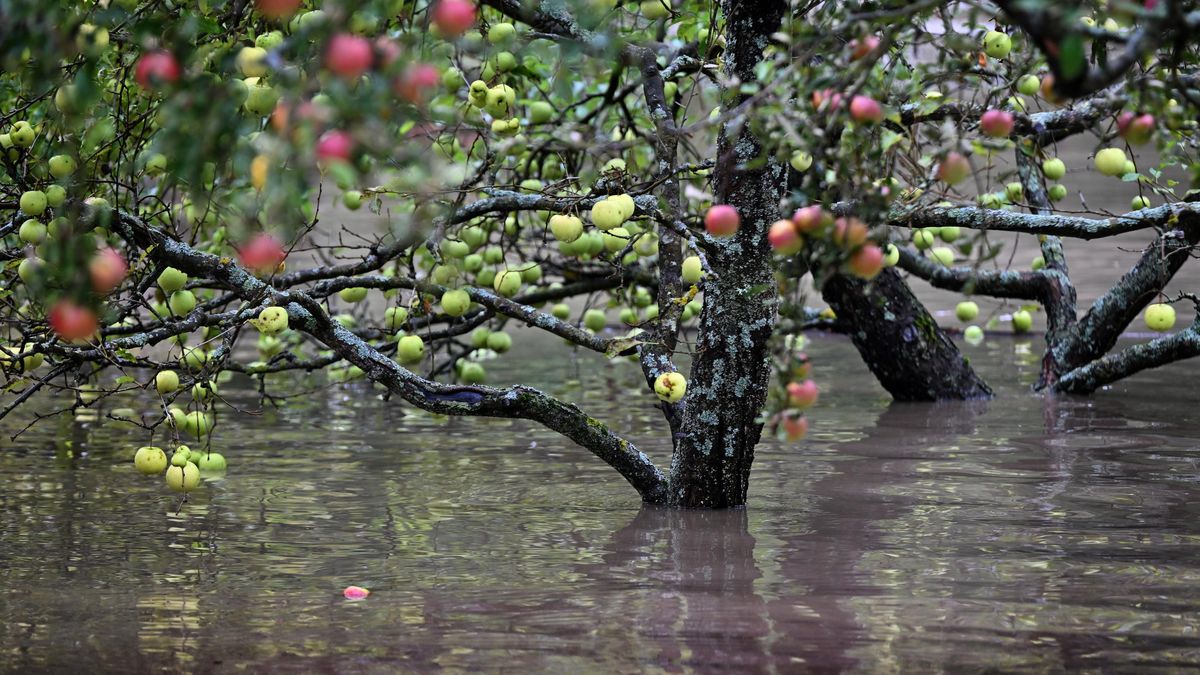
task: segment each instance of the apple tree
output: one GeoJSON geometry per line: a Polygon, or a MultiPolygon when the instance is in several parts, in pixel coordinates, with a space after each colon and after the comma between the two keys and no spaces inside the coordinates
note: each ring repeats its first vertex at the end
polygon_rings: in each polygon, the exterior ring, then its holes
{"type": "MultiPolygon", "coordinates": [[[[617,470],[647,502],[692,507],[744,505],[755,448],[764,430],[798,442],[820,388],[811,380],[801,332],[820,325],[847,332],[882,386],[902,401],[980,398],[992,393],[907,284],[913,278],[962,293],[1023,301],[1045,309],[1047,327],[1042,389],[1085,393],[1135,372],[1200,353],[1200,338],[1192,328],[1111,354],[1119,335],[1141,312],[1156,331],[1173,328],[1175,299],[1160,294],[1200,240],[1196,209],[1180,186],[1193,179],[1197,13],[1184,2],[905,2],[524,0],[205,0],[103,0],[75,3],[12,0],[0,6],[0,315],[1,418],[15,413],[41,390],[71,391],[70,411],[86,411],[98,400],[135,389],[158,400],[162,414],[136,420],[148,437],[134,464],[182,492],[198,488],[204,471],[220,471],[220,382],[231,372],[255,378],[266,401],[277,379],[322,370],[332,386],[367,378],[401,402],[439,414],[531,419],[566,436],[617,470]],[[633,358],[661,409],[674,449],[665,471],[620,435],[576,406],[528,386],[488,387],[484,359],[508,351],[510,325],[530,325],[600,358],[633,358]],[[1080,318],[1061,241],[1152,232],[1140,261],[1080,318]],[[1055,144],[1086,134],[1096,138],[1095,167],[1134,200],[1126,215],[1056,210],[1070,183],[1055,144]],[[1012,270],[999,253],[1014,232],[1038,236],[1044,264],[1031,271],[1012,270]],[[334,198],[374,227],[348,228],[326,215],[334,198]],[[808,306],[810,287],[830,305],[821,312],[808,306]]],[[[1030,329],[1029,309],[1013,312],[1013,330],[1030,329]]],[[[968,323],[979,311],[969,298],[957,310],[968,323]]]]}

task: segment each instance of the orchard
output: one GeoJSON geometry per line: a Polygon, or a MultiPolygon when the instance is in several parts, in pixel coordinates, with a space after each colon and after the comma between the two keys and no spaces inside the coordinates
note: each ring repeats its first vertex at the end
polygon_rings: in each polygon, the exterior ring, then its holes
{"type": "Polygon", "coordinates": [[[898,401],[967,400],[994,395],[968,358],[986,334],[1043,332],[1039,393],[1090,395],[1108,384],[1200,353],[1200,335],[1190,320],[1200,296],[1164,291],[1200,242],[1195,128],[1200,102],[1195,35],[1200,11],[1180,1],[798,2],[339,0],[107,0],[72,3],[14,0],[0,6],[0,418],[20,416],[35,396],[55,396],[64,412],[79,416],[108,397],[137,394],[157,410],[140,422],[145,441],[130,449],[137,472],[181,493],[205,489],[205,477],[238,470],[237,450],[222,443],[222,419],[237,414],[220,393],[232,377],[253,381],[265,400],[282,380],[322,372],[326,386],[374,388],[394,404],[445,415],[527,419],[559,433],[615,469],[648,504],[722,509],[746,504],[756,446],[765,432],[797,445],[821,422],[821,388],[805,352],[805,330],[844,332],[885,390],[898,401]],[[673,453],[665,468],[577,405],[529,386],[489,386],[487,363],[508,353],[520,329],[543,331],[590,359],[631,361],[660,413],[673,453]],[[1141,258],[1089,306],[1078,307],[1063,240],[1095,241],[1120,235],[1138,237],[1141,258]],[[929,285],[963,295],[942,327],[909,285],[929,285]],[[1108,213],[1073,199],[1085,174],[1131,207],[1108,213]],[[1031,263],[1010,255],[1013,238],[1035,236],[1041,255],[1031,263]],[[334,203],[372,226],[349,231],[327,216],[334,203]],[[1086,143],[1085,162],[1059,155],[1060,143],[1086,143]],[[1160,333],[1115,350],[1126,330],[1160,333]],[[1004,311],[984,313],[978,301],[998,298],[1004,311]]]}

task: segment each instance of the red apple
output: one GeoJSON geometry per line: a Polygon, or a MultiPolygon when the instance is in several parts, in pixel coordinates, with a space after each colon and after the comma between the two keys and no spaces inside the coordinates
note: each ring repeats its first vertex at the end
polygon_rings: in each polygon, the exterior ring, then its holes
{"type": "Polygon", "coordinates": [[[812,101],[814,108],[821,109],[823,105],[827,103],[830,110],[840,108],[842,101],[842,95],[830,89],[824,89],[822,90],[814,91],[811,96],[812,101]]]}
{"type": "Polygon", "coordinates": [[[154,89],[164,84],[172,83],[178,80],[181,72],[178,62],[170,52],[164,51],[154,51],[143,54],[137,61],[135,68],[135,79],[143,89],[154,89]]]}
{"type": "Polygon", "coordinates": [[[397,45],[395,41],[385,36],[381,36],[376,39],[374,44],[376,53],[379,55],[380,65],[384,67],[389,66],[399,58],[402,54],[401,48],[397,45]]]}
{"type": "Polygon", "coordinates": [[[709,234],[716,237],[728,237],[737,232],[740,224],[740,218],[735,208],[731,206],[722,204],[711,207],[707,212],[704,219],[706,229],[709,234]]]}
{"type": "Polygon", "coordinates": [[[398,95],[405,100],[414,104],[424,103],[427,97],[426,93],[439,85],[441,74],[435,66],[428,64],[411,64],[396,81],[395,88],[398,95]]]}
{"type": "Polygon", "coordinates": [[[802,382],[790,382],[787,386],[788,402],[791,407],[802,410],[809,408],[817,401],[819,394],[819,390],[815,382],[810,379],[802,382]]]}
{"type": "Polygon", "coordinates": [[[128,271],[127,263],[120,253],[110,247],[100,248],[89,264],[89,271],[91,278],[93,290],[98,294],[105,295],[117,287],[125,278],[128,271]]]}
{"type": "Polygon", "coordinates": [[[992,137],[1007,137],[1012,133],[1014,126],[1014,118],[1010,112],[993,109],[985,112],[980,119],[980,128],[983,133],[992,137]]]}
{"type": "Polygon", "coordinates": [[[803,240],[798,233],[794,224],[791,220],[782,219],[774,223],[770,228],[768,234],[768,240],[773,249],[777,252],[784,255],[791,255],[799,251],[803,244],[803,240]]]}
{"type": "Polygon", "coordinates": [[[825,217],[823,210],[819,205],[811,205],[810,206],[799,209],[793,214],[792,221],[796,229],[799,233],[806,234],[814,232],[821,227],[825,217]]]}
{"type": "Polygon", "coordinates": [[[344,33],[333,36],[328,45],[325,55],[325,65],[329,70],[346,79],[355,79],[359,77],[371,67],[374,57],[371,44],[365,37],[344,33]]]}
{"type": "Polygon", "coordinates": [[[795,442],[801,440],[807,435],[809,428],[809,423],[807,417],[802,414],[797,415],[793,414],[784,414],[782,418],[782,427],[784,431],[785,437],[789,442],[795,442]]]}
{"type": "Polygon", "coordinates": [[[318,160],[323,161],[337,160],[344,161],[350,160],[354,144],[352,137],[346,132],[338,130],[326,131],[318,140],[316,147],[316,153],[318,160]]]}
{"type": "Polygon", "coordinates": [[[1139,146],[1149,141],[1153,133],[1155,125],[1155,119],[1153,115],[1147,114],[1138,115],[1129,111],[1125,111],[1118,116],[1117,123],[1119,135],[1131,143],[1139,146]]]}
{"type": "Polygon", "coordinates": [[[468,0],[439,0],[433,10],[433,22],[445,37],[457,37],[473,26],[476,20],[476,6],[468,0]]]}
{"type": "Polygon", "coordinates": [[[852,249],[864,243],[867,239],[869,231],[866,225],[856,218],[850,217],[846,218],[840,218],[835,221],[832,239],[835,244],[844,249],[852,249]]]}
{"type": "Polygon", "coordinates": [[[281,19],[289,17],[297,10],[303,0],[255,0],[255,4],[258,11],[268,18],[275,19],[281,19]]]}
{"type": "Polygon", "coordinates": [[[884,266],[884,254],[880,247],[873,244],[867,244],[854,253],[849,259],[848,267],[853,275],[865,280],[874,279],[882,270],[884,266]]]}
{"type": "Polygon", "coordinates": [[[240,249],[239,253],[242,264],[252,271],[258,274],[270,274],[276,270],[286,257],[286,252],[281,242],[272,235],[265,233],[259,233],[240,249]]]}
{"type": "Polygon", "coordinates": [[[80,340],[88,338],[94,335],[98,329],[98,320],[96,314],[89,308],[81,306],[68,299],[63,299],[56,302],[48,314],[48,321],[53,331],[61,338],[68,341],[80,340]]]}
{"type": "Polygon", "coordinates": [[[955,151],[950,151],[939,165],[938,174],[938,179],[950,185],[954,185],[963,181],[970,175],[971,169],[969,162],[965,156],[955,151]]]}
{"type": "Polygon", "coordinates": [[[882,107],[878,102],[867,96],[855,95],[851,101],[850,106],[850,113],[852,118],[857,122],[864,124],[877,123],[883,120],[884,115],[882,107]]]}
{"type": "Polygon", "coordinates": [[[862,38],[851,40],[848,46],[851,53],[851,61],[858,61],[877,49],[880,43],[880,39],[878,36],[870,35],[862,38]]]}

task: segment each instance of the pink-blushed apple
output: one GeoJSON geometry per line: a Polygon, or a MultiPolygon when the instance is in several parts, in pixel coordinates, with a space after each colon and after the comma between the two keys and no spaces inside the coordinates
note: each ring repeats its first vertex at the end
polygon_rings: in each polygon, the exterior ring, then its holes
{"type": "Polygon", "coordinates": [[[135,67],[135,79],[143,89],[155,89],[165,84],[173,83],[179,79],[181,72],[178,62],[170,52],[160,50],[146,53],[139,58],[135,67]]]}
{"type": "Polygon", "coordinates": [[[817,230],[822,226],[825,214],[822,208],[818,205],[811,205],[796,210],[792,217],[792,221],[797,231],[802,234],[808,234],[817,230]]]}
{"type": "Polygon", "coordinates": [[[788,398],[788,404],[792,407],[800,410],[804,410],[812,406],[818,400],[819,394],[819,390],[815,382],[810,379],[802,382],[790,382],[786,387],[788,398]]]}
{"type": "Polygon", "coordinates": [[[938,179],[950,185],[954,185],[959,183],[966,179],[971,174],[971,167],[967,157],[956,151],[950,151],[943,159],[938,168],[938,179]]]}
{"type": "Polygon", "coordinates": [[[729,205],[722,204],[712,206],[706,213],[704,220],[706,229],[709,234],[716,237],[728,237],[736,233],[740,225],[740,218],[735,208],[729,205]]]}
{"type": "Polygon", "coordinates": [[[93,289],[97,294],[105,295],[118,286],[126,277],[128,270],[128,264],[122,255],[111,247],[103,247],[97,251],[95,255],[89,263],[89,271],[93,289]]]}
{"type": "Polygon", "coordinates": [[[1006,111],[993,109],[985,112],[980,119],[980,129],[986,135],[992,137],[1008,137],[1013,131],[1015,122],[1012,114],[1006,111]]]}
{"type": "Polygon", "coordinates": [[[315,152],[319,161],[349,161],[353,150],[354,144],[353,138],[347,132],[339,130],[331,130],[326,132],[318,139],[315,152]]]}
{"type": "Polygon", "coordinates": [[[476,6],[468,0],[439,0],[433,9],[433,22],[445,37],[456,37],[462,34],[474,25],[476,21],[476,6]]]}
{"type": "Polygon", "coordinates": [[[239,254],[242,264],[257,274],[261,275],[273,273],[286,258],[286,252],[281,242],[271,234],[265,233],[258,233],[247,244],[240,249],[239,254]]]}
{"type": "Polygon", "coordinates": [[[325,53],[325,66],[332,72],[344,78],[353,80],[359,77],[371,67],[374,56],[371,44],[367,38],[352,34],[342,33],[333,36],[330,40],[325,53]]]}
{"type": "Polygon", "coordinates": [[[88,338],[95,334],[98,329],[98,320],[94,311],[89,308],[82,306],[69,299],[62,299],[55,303],[48,314],[48,321],[53,331],[61,338],[68,341],[74,341],[88,338]]]}
{"type": "Polygon", "coordinates": [[[884,116],[882,106],[875,100],[869,97],[860,95],[855,95],[851,101],[850,106],[850,112],[852,119],[861,124],[874,124],[882,121],[884,116]]]}
{"type": "Polygon", "coordinates": [[[783,255],[791,255],[799,251],[803,245],[803,240],[798,233],[794,224],[791,220],[782,219],[774,223],[768,231],[768,241],[775,251],[783,255]]]}
{"type": "Polygon", "coordinates": [[[873,244],[867,244],[852,254],[847,263],[849,269],[856,276],[865,280],[873,279],[881,272],[884,266],[884,254],[881,248],[873,244]]]}

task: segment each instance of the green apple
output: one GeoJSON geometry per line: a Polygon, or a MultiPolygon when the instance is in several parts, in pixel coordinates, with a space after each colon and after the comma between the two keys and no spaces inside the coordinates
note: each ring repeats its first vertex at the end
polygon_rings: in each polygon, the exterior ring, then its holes
{"type": "Polygon", "coordinates": [[[198,467],[189,461],[182,466],[172,466],[167,469],[166,476],[166,481],[169,488],[174,491],[179,492],[189,492],[194,490],[199,486],[200,480],[200,472],[198,467]]]}
{"type": "Polygon", "coordinates": [[[196,306],[197,302],[195,296],[191,291],[185,290],[180,290],[171,294],[168,300],[168,306],[173,314],[177,316],[183,316],[191,312],[196,306]]]}
{"type": "Polygon", "coordinates": [[[346,288],[339,291],[339,298],[345,302],[350,303],[358,303],[365,299],[367,296],[368,289],[364,287],[352,287],[350,288],[346,288]]]}
{"type": "Polygon", "coordinates": [[[682,261],[681,268],[681,276],[683,281],[688,284],[695,284],[699,282],[703,275],[702,263],[698,256],[689,256],[682,261]]]}
{"type": "Polygon", "coordinates": [[[36,217],[41,215],[47,210],[48,202],[45,193],[39,190],[31,190],[23,193],[19,200],[19,206],[21,211],[27,215],[36,217]]]}
{"type": "Polygon", "coordinates": [[[656,394],[660,400],[669,403],[676,403],[682,400],[686,392],[687,384],[686,380],[682,374],[675,372],[668,372],[660,375],[655,379],[654,388],[656,394]]]}
{"type": "Polygon", "coordinates": [[[1033,322],[1032,315],[1027,310],[1018,310],[1012,314],[1011,323],[1014,332],[1019,334],[1028,332],[1032,328],[1033,322]]]}
{"type": "Polygon", "coordinates": [[[35,219],[27,219],[19,228],[18,234],[21,241],[27,244],[37,245],[45,241],[47,233],[47,229],[45,225],[35,219]]]}
{"type": "Polygon", "coordinates": [[[1152,330],[1159,332],[1165,332],[1170,330],[1174,326],[1176,319],[1176,313],[1174,309],[1171,305],[1163,303],[1155,303],[1147,306],[1144,312],[1144,321],[1146,326],[1152,330]]]}
{"type": "Polygon", "coordinates": [[[343,193],[342,200],[345,207],[350,210],[357,210],[362,207],[363,197],[362,192],[357,190],[348,190],[343,193]]]}
{"type": "Polygon", "coordinates": [[[53,184],[46,187],[45,192],[48,206],[52,208],[56,208],[60,207],[65,203],[67,195],[66,188],[61,185],[53,184]]]}
{"type": "Polygon", "coordinates": [[[474,362],[461,362],[462,364],[459,370],[459,380],[468,384],[483,384],[486,380],[486,372],[481,364],[474,362]]]}
{"type": "Polygon", "coordinates": [[[569,306],[565,303],[557,303],[551,309],[551,315],[560,320],[565,320],[569,318],[571,311],[569,306]]]}
{"type": "Polygon", "coordinates": [[[69,176],[75,172],[77,168],[76,160],[72,156],[65,154],[60,154],[51,157],[48,161],[48,166],[50,174],[55,178],[60,179],[69,176]]]}
{"type": "Polygon", "coordinates": [[[459,317],[465,314],[469,310],[471,302],[470,296],[467,291],[460,289],[452,289],[444,292],[441,298],[441,303],[444,313],[453,317],[459,317]]]}
{"type": "Polygon", "coordinates": [[[257,328],[263,333],[267,335],[276,335],[287,329],[289,324],[289,316],[285,308],[276,306],[263,309],[259,314],[257,328]]]}
{"type": "Polygon", "coordinates": [[[938,229],[938,237],[943,241],[949,243],[956,241],[960,235],[960,228],[956,226],[944,226],[939,228],[938,229]]]}
{"type": "Polygon", "coordinates": [[[210,452],[202,452],[196,462],[197,467],[202,471],[207,472],[219,472],[227,470],[227,462],[223,455],[217,452],[208,451],[210,452]]]}
{"type": "Polygon", "coordinates": [[[977,303],[970,301],[964,301],[957,304],[955,312],[957,317],[960,321],[967,322],[972,320],[978,316],[979,310],[977,303]]]}
{"type": "Polygon", "coordinates": [[[1021,182],[1011,182],[1005,185],[1005,193],[1008,199],[1013,202],[1021,202],[1024,197],[1024,188],[1021,182]]]}
{"type": "Polygon", "coordinates": [[[1053,201],[1059,201],[1067,196],[1067,187],[1061,184],[1055,184],[1049,188],[1048,193],[1049,198],[1053,201]]]}
{"type": "Polygon", "coordinates": [[[423,339],[419,336],[415,335],[407,335],[399,339],[397,346],[397,355],[401,363],[407,365],[415,364],[420,362],[424,355],[425,348],[423,339]]]}
{"type": "Polygon", "coordinates": [[[384,326],[390,332],[394,332],[400,329],[408,319],[408,310],[403,307],[390,307],[385,310],[384,319],[384,326]]]}
{"type": "Polygon", "coordinates": [[[1041,81],[1036,75],[1026,74],[1017,80],[1017,88],[1020,93],[1027,96],[1034,96],[1039,93],[1041,86],[1041,81]]]}
{"type": "Polygon", "coordinates": [[[267,60],[268,54],[267,50],[261,47],[243,47],[238,53],[236,57],[235,62],[244,77],[260,78],[266,76],[269,71],[267,60]]]}
{"type": "Polygon", "coordinates": [[[1095,156],[1095,165],[1097,169],[1101,174],[1114,177],[1123,175],[1125,173],[1127,158],[1123,149],[1111,147],[1098,151],[1095,156]]]}
{"type": "Polygon", "coordinates": [[[593,331],[599,331],[603,329],[607,326],[607,318],[604,312],[601,310],[593,308],[587,310],[584,314],[583,320],[585,327],[593,331]]]}
{"type": "Polygon", "coordinates": [[[180,290],[186,285],[188,278],[187,274],[173,267],[166,267],[158,277],[157,282],[160,288],[166,293],[173,293],[180,290]]]}
{"type": "Polygon", "coordinates": [[[935,260],[944,266],[948,267],[953,265],[955,256],[953,250],[948,247],[935,247],[930,250],[930,256],[935,260]]]}
{"type": "Polygon", "coordinates": [[[582,220],[577,217],[561,214],[556,214],[550,218],[549,225],[552,233],[558,241],[569,243],[578,240],[583,233],[584,227],[582,220]]]}
{"type": "Polygon", "coordinates": [[[531,124],[544,124],[550,122],[554,116],[554,108],[550,103],[543,101],[537,101],[530,104],[528,108],[529,118],[531,124]]]}
{"type": "Polygon", "coordinates": [[[886,267],[893,267],[899,262],[900,256],[900,249],[893,244],[890,243],[886,245],[884,263],[886,267]]]}
{"type": "Polygon", "coordinates": [[[1002,59],[1007,57],[1011,51],[1012,47],[1012,42],[1010,37],[1005,33],[993,30],[986,33],[983,39],[983,46],[985,54],[992,58],[1002,59]]]}
{"type": "Polygon", "coordinates": [[[591,213],[592,221],[597,228],[601,230],[608,230],[620,226],[626,219],[623,214],[624,209],[621,204],[610,199],[605,199],[599,201],[592,206],[591,213]]]}
{"type": "Polygon", "coordinates": [[[931,248],[935,241],[935,232],[933,228],[922,228],[914,231],[912,235],[912,240],[915,247],[919,250],[925,250],[931,248]]]}
{"type": "Polygon", "coordinates": [[[516,295],[519,291],[521,287],[521,275],[519,270],[511,269],[497,270],[493,283],[493,287],[496,292],[505,297],[510,298],[516,295]]]}
{"type": "Polygon", "coordinates": [[[1150,199],[1145,196],[1140,195],[1134,197],[1131,201],[1131,210],[1136,211],[1149,208],[1152,206],[1150,199]]]}
{"type": "Polygon", "coordinates": [[[473,331],[471,335],[471,342],[473,347],[477,349],[482,349],[487,347],[487,340],[492,331],[485,326],[480,326],[473,331]]]}
{"type": "Polygon", "coordinates": [[[799,172],[803,172],[810,168],[813,162],[813,157],[807,152],[797,150],[791,155],[790,162],[791,167],[799,172]]]}
{"type": "Polygon", "coordinates": [[[12,143],[19,147],[27,148],[32,146],[36,138],[36,131],[29,122],[21,120],[15,123],[12,127],[9,134],[12,143]]]}
{"type": "Polygon", "coordinates": [[[135,454],[134,461],[135,467],[141,474],[150,475],[160,473],[167,468],[168,460],[164,451],[160,447],[145,446],[138,449],[135,454]]]}
{"type": "Polygon", "coordinates": [[[605,250],[611,253],[619,251],[629,244],[630,235],[627,229],[623,227],[616,227],[601,233],[604,243],[605,250]]]}
{"type": "Polygon", "coordinates": [[[967,327],[963,332],[964,340],[970,345],[975,346],[983,342],[984,336],[984,331],[978,326],[973,325],[967,327]]]}
{"type": "Polygon", "coordinates": [[[499,353],[505,353],[512,347],[512,338],[506,333],[502,331],[496,331],[490,333],[487,338],[486,343],[487,348],[499,353]]]}
{"type": "Polygon", "coordinates": [[[32,257],[28,257],[19,262],[17,270],[18,276],[24,283],[31,283],[44,262],[40,258],[32,257]]]}
{"type": "Polygon", "coordinates": [[[161,395],[168,394],[177,391],[180,385],[180,379],[177,373],[171,370],[165,370],[156,374],[155,381],[155,385],[157,392],[161,395]]]}
{"type": "Polygon", "coordinates": [[[1062,159],[1055,158],[1045,160],[1042,166],[1043,172],[1047,179],[1056,181],[1061,179],[1066,174],[1066,166],[1062,159]]]}

